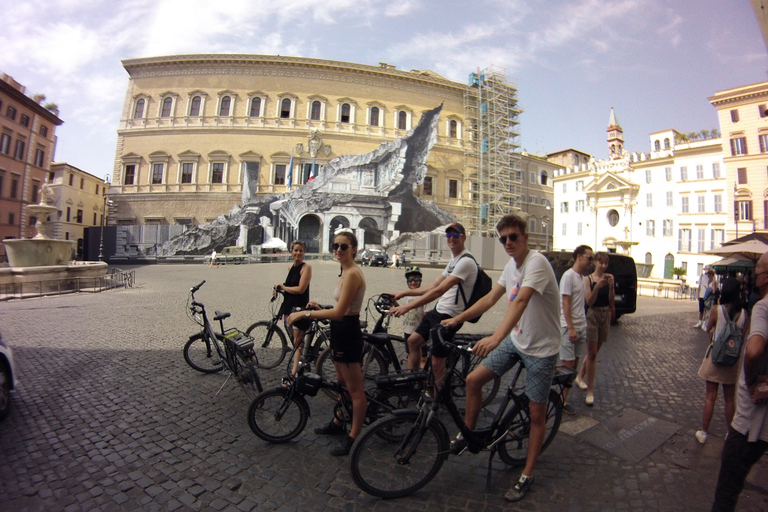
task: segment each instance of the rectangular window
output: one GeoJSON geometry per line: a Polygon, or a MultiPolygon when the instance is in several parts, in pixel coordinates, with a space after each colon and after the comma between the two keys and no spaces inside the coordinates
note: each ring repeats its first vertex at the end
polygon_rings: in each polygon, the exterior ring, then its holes
{"type": "Polygon", "coordinates": [[[47,126],[43,125],[41,125],[39,131],[40,135],[45,138],[47,138],[48,133],[48,129],[47,126]]]}
{"type": "Polygon", "coordinates": [[[566,202],[562,202],[560,208],[560,213],[568,213],[569,211],[569,204],[566,200],[566,202]]]}
{"type": "Polygon", "coordinates": [[[38,148],[36,151],[35,160],[35,166],[40,167],[44,167],[44,152],[42,149],[38,148]]]}
{"type": "Polygon", "coordinates": [[[678,252],[691,252],[691,230],[684,228],[679,229],[678,244],[678,252]]]}
{"type": "Polygon", "coordinates": [[[428,196],[432,196],[433,194],[433,178],[428,176],[424,178],[424,179],[422,187],[423,195],[428,196]]]}
{"type": "MultiPolygon", "coordinates": [[[[163,174],[164,164],[160,163],[153,164],[152,180],[152,184],[162,184],[163,180],[163,174]]],[[[97,192],[98,195],[98,189],[97,192]]]]}
{"type": "Polygon", "coordinates": [[[95,211],[93,214],[93,226],[96,226],[97,224],[97,214],[95,211]]]}
{"type": "Polygon", "coordinates": [[[724,229],[713,229],[711,232],[711,239],[710,250],[721,246],[724,241],[724,229]]]}
{"type": "Polygon", "coordinates": [[[673,206],[673,192],[671,191],[667,191],[666,194],[666,206],[670,206],[669,207],[673,206]]]}
{"type": "Polygon", "coordinates": [[[714,194],[714,212],[717,213],[721,213],[722,211],[722,197],[720,194],[716,194],[715,196],[714,194]]]}
{"type": "Polygon", "coordinates": [[[10,226],[11,225],[15,225],[15,213],[13,212],[9,212],[8,217],[10,226]]]}
{"type": "Polygon", "coordinates": [[[680,171],[680,177],[681,181],[687,181],[687,166],[681,166],[680,171]]]}
{"type": "Polygon", "coordinates": [[[274,185],[285,185],[286,171],[287,165],[283,164],[276,164],[275,166],[274,185]]]}
{"type": "Polygon", "coordinates": [[[84,182],[85,184],[84,178],[81,178],[80,183],[80,189],[83,190],[84,188],[84,182]]]}
{"type": "MultiPolygon", "coordinates": [[[[133,185],[135,178],[135,171],[136,165],[125,165],[124,184],[127,185],[133,185]]],[[[70,174],[70,187],[72,184],[73,176],[70,174]]]]}
{"type": "Polygon", "coordinates": [[[15,121],[17,111],[15,107],[9,105],[7,108],[6,113],[6,117],[10,119],[15,121]]]}
{"type": "Polygon", "coordinates": [[[577,225],[577,235],[580,236],[581,236],[583,232],[582,223],[583,222],[578,222],[577,225]]]}
{"type": "Polygon", "coordinates": [[[731,109],[730,112],[731,122],[736,123],[740,121],[738,109],[731,109]]]}
{"type": "Polygon", "coordinates": [[[70,222],[71,220],[71,207],[67,207],[66,222],[70,222]]]}
{"type": "Polygon", "coordinates": [[[720,178],[720,163],[715,161],[712,165],[713,174],[713,178],[717,179],[720,178]]]}
{"type": "Polygon", "coordinates": [[[685,196],[681,198],[681,202],[682,204],[681,209],[682,213],[689,213],[689,197],[685,196]]]}
{"type": "Polygon", "coordinates": [[[576,191],[582,191],[584,187],[584,181],[582,180],[580,180],[576,182],[576,191]]]}
{"type": "Polygon", "coordinates": [[[737,183],[740,184],[746,184],[748,183],[747,170],[746,168],[737,168],[737,183]]]}
{"type": "Polygon", "coordinates": [[[645,175],[646,183],[651,183],[651,171],[650,169],[645,171],[645,175]]]}
{"type": "Polygon", "coordinates": [[[38,195],[40,188],[40,182],[36,180],[33,180],[30,198],[30,202],[34,204],[37,203],[38,199],[38,195]]]}
{"type": "Polygon", "coordinates": [[[74,180],[74,175],[69,174],[69,186],[73,186],[74,180]]]}
{"type": "Polygon", "coordinates": [[[653,197],[652,193],[647,193],[646,196],[646,206],[649,207],[653,207],[653,197]]]}
{"type": "Polygon", "coordinates": [[[21,114],[20,119],[20,123],[23,127],[27,127],[29,126],[30,118],[25,114],[21,114]]]}
{"type": "Polygon", "coordinates": [[[194,168],[194,164],[190,162],[187,162],[182,164],[181,184],[191,184],[193,175],[194,168]]]}
{"type": "Polygon", "coordinates": [[[457,198],[458,196],[458,180],[450,179],[449,182],[449,198],[457,198]]]}
{"type": "Polygon", "coordinates": [[[666,181],[671,181],[672,179],[672,168],[670,167],[665,167],[665,175],[666,181]]]}
{"type": "Polygon", "coordinates": [[[536,220],[534,219],[530,219],[529,222],[528,232],[531,233],[535,233],[536,231],[536,220]]]}
{"type": "Polygon", "coordinates": [[[562,191],[563,193],[567,193],[567,183],[563,183],[562,191]]]}
{"type": "Polygon", "coordinates": [[[737,137],[730,140],[731,152],[732,156],[744,155],[748,154],[747,149],[746,137],[737,137]]]}
{"type": "Polygon", "coordinates": [[[704,174],[703,165],[697,165],[696,168],[696,173],[697,179],[702,179],[704,178],[704,174]]]}
{"type": "Polygon", "coordinates": [[[697,252],[702,253],[705,249],[705,229],[701,228],[698,229],[697,248],[697,252]]]}
{"type": "Polygon", "coordinates": [[[76,222],[82,224],[83,222],[83,211],[82,209],[78,209],[77,211],[76,222]]]}
{"type": "Polygon", "coordinates": [[[10,193],[9,197],[13,199],[18,199],[20,175],[12,174],[11,177],[11,184],[10,193]]]}
{"type": "Polygon", "coordinates": [[[14,155],[15,158],[20,160],[24,160],[25,156],[25,142],[21,140],[17,140],[14,155]]]}
{"type": "Polygon", "coordinates": [[[0,172],[0,197],[4,196],[3,195],[4,182],[5,178],[5,174],[4,172],[0,172]]]}
{"type": "Polygon", "coordinates": [[[534,171],[531,171],[529,174],[529,182],[532,183],[536,183],[536,175],[534,171]]]}
{"type": "Polygon", "coordinates": [[[585,201],[583,200],[577,200],[576,203],[576,212],[584,212],[585,210],[585,201]]]}
{"type": "Polygon", "coordinates": [[[758,138],[759,142],[760,152],[763,153],[768,152],[768,134],[759,134],[758,138]]]}
{"type": "Polygon", "coordinates": [[[697,195],[697,212],[700,213],[704,213],[705,211],[705,198],[703,195],[699,195],[698,197],[697,195]]]}
{"type": "Polygon", "coordinates": [[[220,162],[212,164],[212,170],[211,183],[216,183],[218,184],[223,183],[224,163],[220,162]]]}
{"type": "Polygon", "coordinates": [[[672,236],[673,230],[673,221],[670,219],[666,219],[664,220],[663,221],[663,236],[672,236]]]}
{"type": "Polygon", "coordinates": [[[746,201],[737,201],[737,208],[738,220],[753,220],[752,211],[752,203],[751,199],[746,201]]]}
{"type": "Polygon", "coordinates": [[[564,223],[562,225],[562,235],[565,236],[567,235],[567,225],[568,224],[564,223]]]}
{"type": "Polygon", "coordinates": [[[653,220],[649,220],[647,221],[646,230],[646,235],[652,237],[656,236],[655,235],[655,221],[653,220]]]}
{"type": "Polygon", "coordinates": [[[10,154],[11,137],[8,133],[3,133],[0,137],[0,153],[6,154],[10,154]]]}

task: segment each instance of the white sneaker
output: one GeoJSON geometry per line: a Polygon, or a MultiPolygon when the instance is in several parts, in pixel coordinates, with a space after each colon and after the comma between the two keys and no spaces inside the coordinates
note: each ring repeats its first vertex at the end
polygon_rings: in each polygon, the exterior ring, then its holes
{"type": "Polygon", "coordinates": [[[695,330],[696,329],[701,328],[703,323],[701,322],[703,321],[696,322],[698,323],[694,325],[695,330]]]}
{"type": "Polygon", "coordinates": [[[695,434],[695,437],[700,444],[705,444],[707,440],[708,436],[708,433],[702,430],[698,430],[695,434]]]}
{"type": "Polygon", "coordinates": [[[586,390],[588,387],[586,383],[587,382],[585,382],[577,376],[574,381],[577,386],[582,390],[586,390]]]}

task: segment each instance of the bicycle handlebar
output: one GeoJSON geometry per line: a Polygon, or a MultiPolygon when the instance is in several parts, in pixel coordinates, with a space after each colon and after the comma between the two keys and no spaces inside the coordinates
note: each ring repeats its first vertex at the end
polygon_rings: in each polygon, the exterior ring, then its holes
{"type": "Polygon", "coordinates": [[[201,281],[198,285],[194,286],[190,289],[190,292],[194,294],[195,293],[206,283],[206,280],[201,281]]]}

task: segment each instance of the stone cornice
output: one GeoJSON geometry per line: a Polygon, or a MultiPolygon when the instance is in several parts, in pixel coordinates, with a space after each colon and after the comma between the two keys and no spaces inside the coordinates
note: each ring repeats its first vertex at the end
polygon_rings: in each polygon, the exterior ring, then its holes
{"type": "Polygon", "coordinates": [[[760,98],[768,98],[768,82],[764,82],[718,92],[714,95],[707,98],[715,107],[722,105],[750,100],[760,98]]]}

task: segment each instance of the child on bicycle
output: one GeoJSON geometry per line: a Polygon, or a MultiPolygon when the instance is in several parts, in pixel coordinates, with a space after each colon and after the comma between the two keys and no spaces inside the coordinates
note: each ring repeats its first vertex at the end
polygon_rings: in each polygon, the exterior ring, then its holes
{"type": "MultiPolygon", "coordinates": [[[[424,306],[422,305],[408,311],[403,317],[403,323],[404,339],[407,340],[421,322],[424,315],[424,306]]],[[[409,289],[415,289],[420,288],[422,280],[422,274],[418,266],[406,267],[405,276],[407,284],[409,289]]],[[[427,352],[427,345],[421,346],[421,367],[423,368],[426,362],[427,352]]],[[[417,297],[408,296],[401,299],[400,304],[403,305],[407,304],[417,297]]],[[[406,342],[406,353],[410,350],[406,342]]]]}

